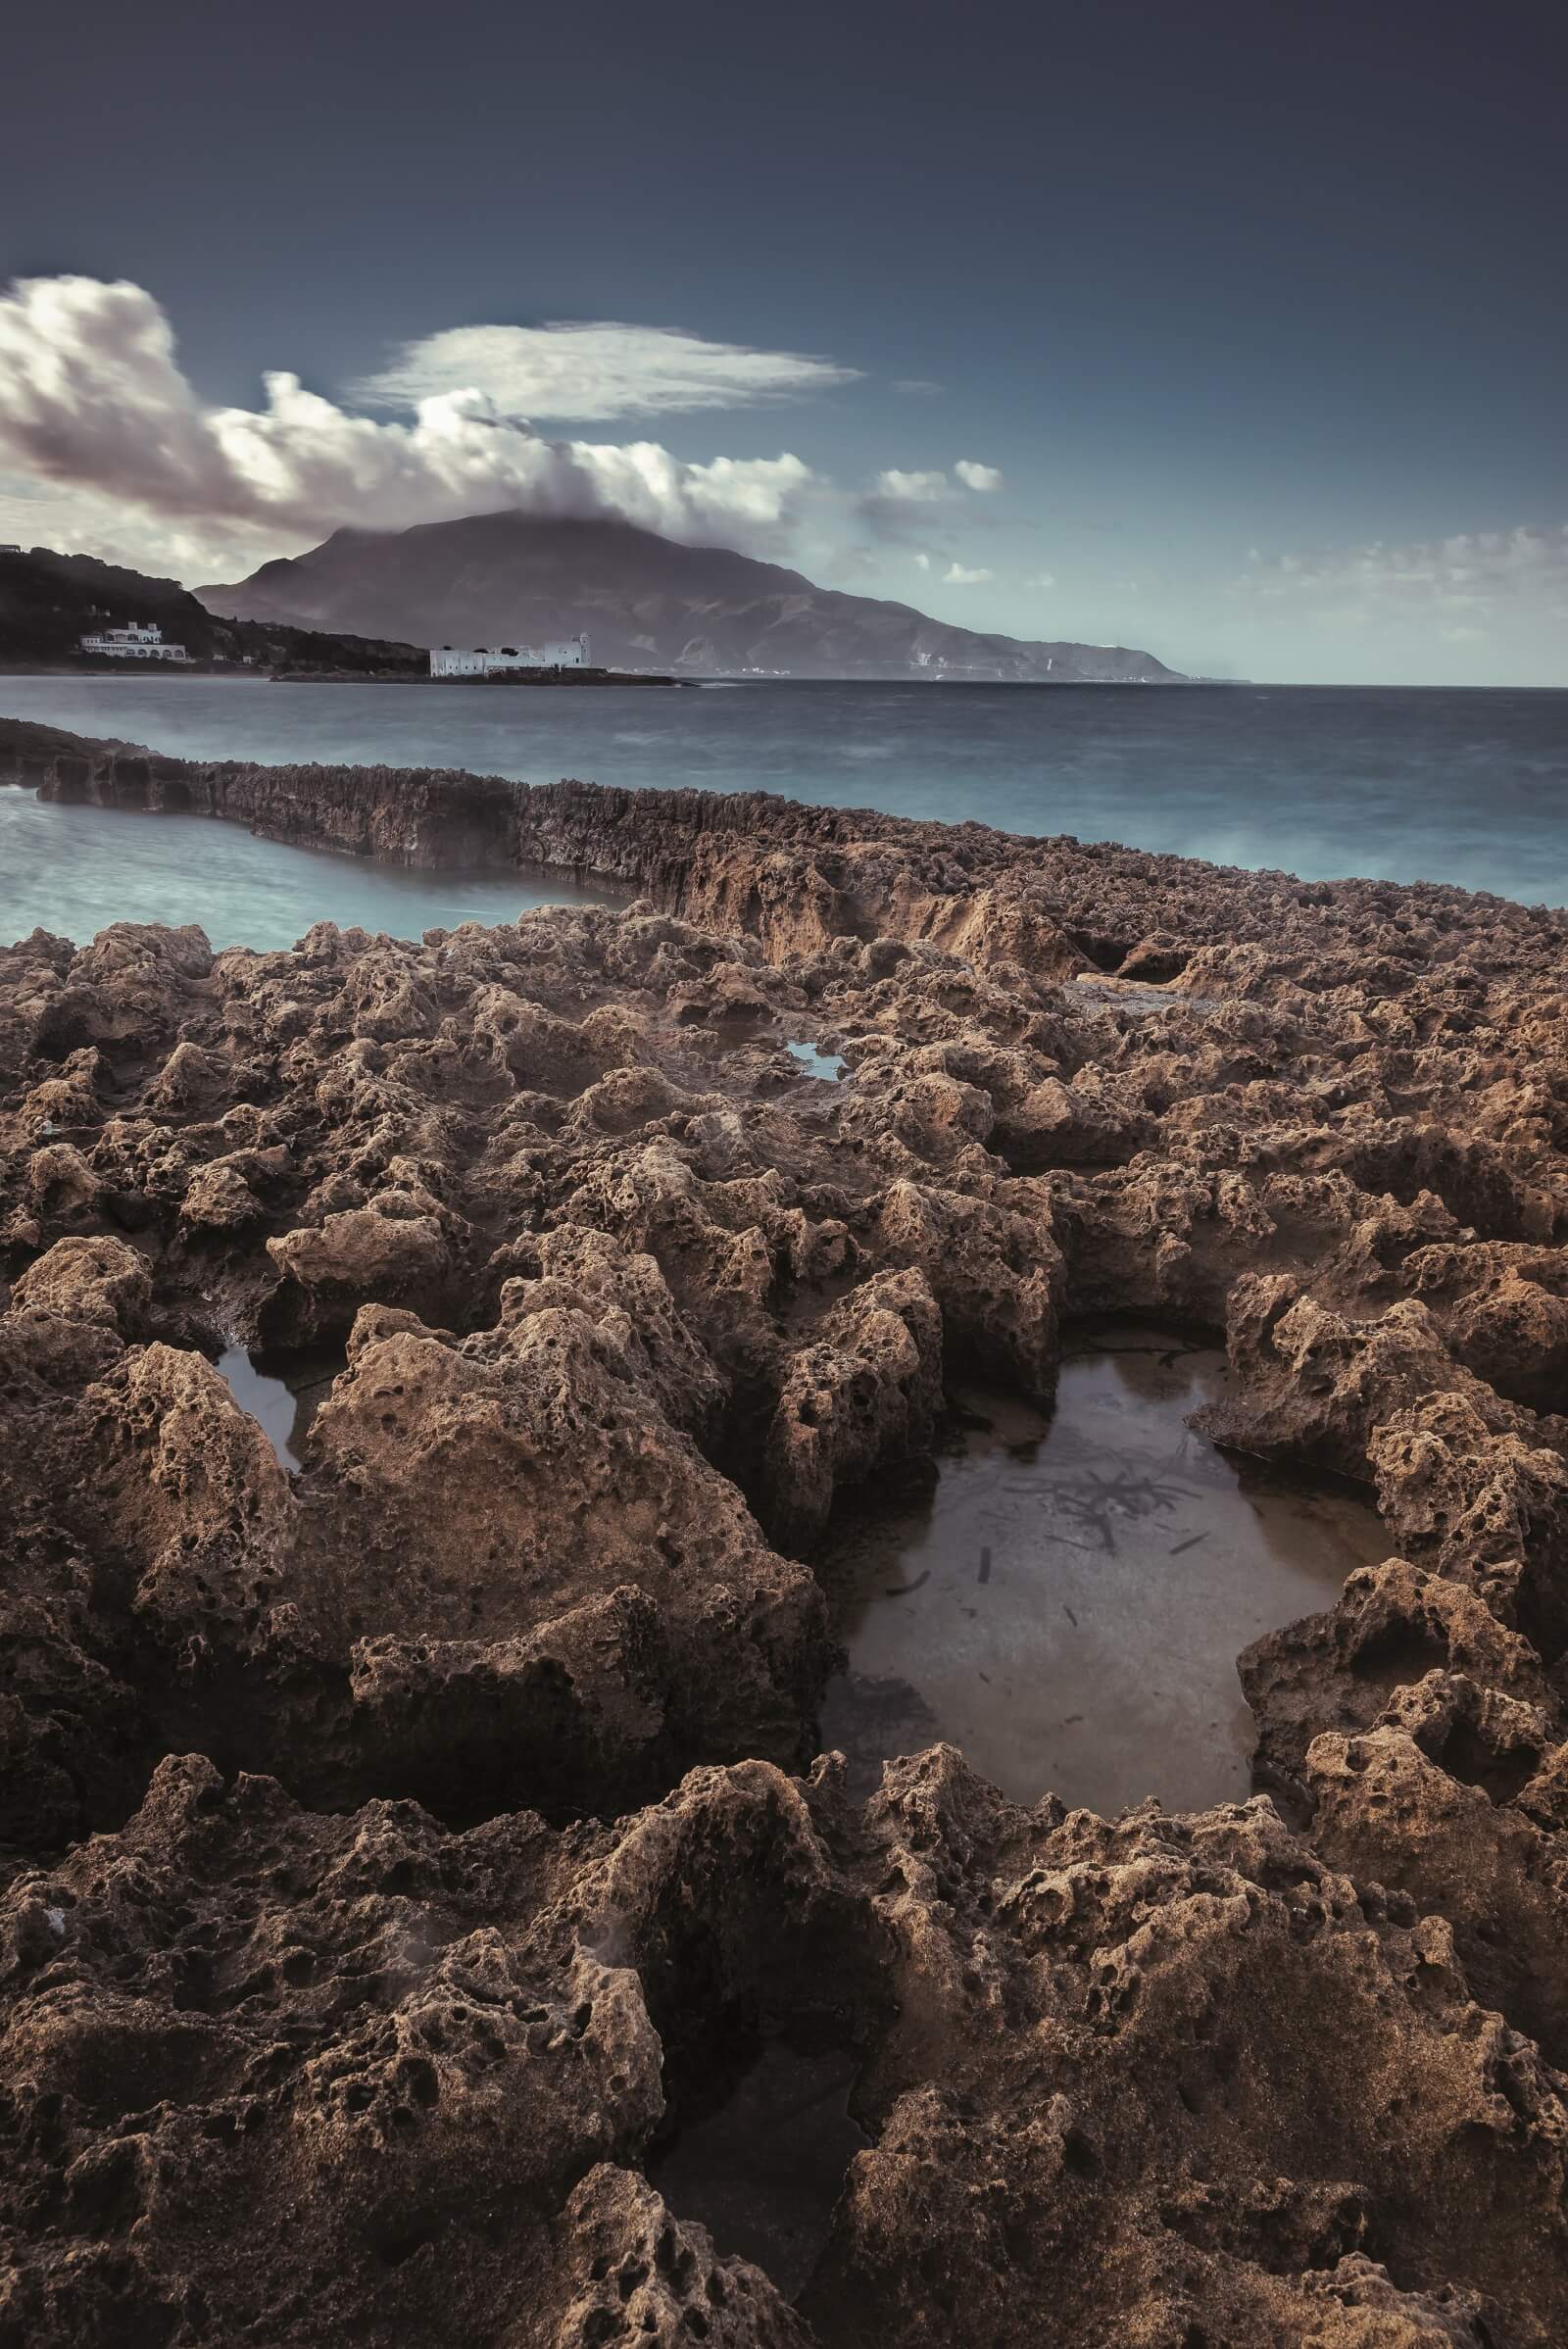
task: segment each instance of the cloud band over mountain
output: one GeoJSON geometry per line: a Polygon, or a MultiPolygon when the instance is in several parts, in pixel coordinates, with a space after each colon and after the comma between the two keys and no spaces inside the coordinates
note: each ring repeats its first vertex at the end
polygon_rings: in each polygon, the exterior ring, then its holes
{"type": "Polygon", "coordinates": [[[444,330],[407,345],[387,367],[349,387],[351,395],[365,405],[414,408],[434,397],[476,389],[487,397],[498,414],[514,419],[608,420],[623,416],[680,414],[776,404],[860,380],[858,370],[810,356],[717,343],[673,329],[617,322],[552,321],[537,326],[480,325],[444,330]]]}
{"type": "MultiPolygon", "coordinates": [[[[683,461],[656,442],[603,443],[547,439],[473,386],[434,390],[416,400],[409,422],[362,416],[307,389],[290,371],[269,372],[263,410],[205,406],[179,367],[171,320],[151,294],[134,284],[69,276],[20,281],[0,302],[0,461],[51,483],[176,520],[220,523],[296,538],[347,523],[396,528],[512,505],[559,518],[615,515],[686,541],[716,537],[735,545],[768,546],[816,478],[799,456],[683,461]]],[[[719,349],[675,336],[688,354],[719,349]]]]}

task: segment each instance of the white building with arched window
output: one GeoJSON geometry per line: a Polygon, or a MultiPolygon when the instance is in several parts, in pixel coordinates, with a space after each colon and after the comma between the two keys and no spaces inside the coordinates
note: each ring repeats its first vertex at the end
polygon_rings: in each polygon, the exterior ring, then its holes
{"type": "Polygon", "coordinates": [[[429,651],[431,677],[487,677],[518,670],[584,668],[591,665],[588,637],[585,633],[568,640],[532,647],[474,648],[466,651],[446,647],[429,651]]]}
{"type": "Polygon", "coordinates": [[[87,654],[124,659],[150,660],[183,662],[189,659],[185,646],[165,642],[161,627],[155,624],[131,623],[124,627],[82,636],[79,640],[80,649],[87,654]]]}

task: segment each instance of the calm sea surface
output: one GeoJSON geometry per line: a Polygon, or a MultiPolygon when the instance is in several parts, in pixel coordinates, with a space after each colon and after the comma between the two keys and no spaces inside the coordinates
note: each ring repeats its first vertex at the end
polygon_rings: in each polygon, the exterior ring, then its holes
{"type": "MultiPolygon", "coordinates": [[[[1536,903],[1568,904],[1568,692],[1247,687],[1177,689],[750,683],[679,691],[433,686],[281,685],[143,677],[75,679],[0,677],[0,711],[193,757],[453,766],[541,782],[564,775],[634,787],[761,788],[804,800],[1099,840],[1321,878],[1352,875],[1447,881],[1536,903]]],[[[281,945],[323,916],[406,935],[471,915],[493,921],[571,892],[487,876],[406,875],[253,840],[233,825],[38,806],[31,794],[0,790],[0,933],[13,938],[37,924],[81,939],[117,916],[200,921],[216,944],[281,945]]]]}

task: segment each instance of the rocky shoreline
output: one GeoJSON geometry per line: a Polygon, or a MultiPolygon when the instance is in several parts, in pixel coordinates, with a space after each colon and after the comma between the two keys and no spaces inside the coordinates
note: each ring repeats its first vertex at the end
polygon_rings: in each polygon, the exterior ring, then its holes
{"type": "Polygon", "coordinates": [[[996,2349],[1544,2349],[1568,2336],[1568,916],[1444,888],[1326,883],[766,799],[513,784],[474,775],[191,763],[4,720],[0,777],[50,797],[237,819],[269,837],[409,864],[557,870],[626,890],[624,910],[553,910],[404,943],[320,923],[288,954],[213,953],[199,930],[116,925],[83,950],[38,932],[0,955],[0,1354],[5,1897],[0,2161],[9,2192],[0,2343],[453,2343],[996,2349]],[[947,1381],[972,1368],[1049,1399],[1066,1320],[1127,1314],[1226,1336],[1234,1379],[1207,1432],[1247,1452],[1353,1479],[1377,1498],[1388,1557],[1239,1663],[1258,1730],[1257,1796],[1186,1818],[1007,1803],[946,1745],[892,1763],[862,1804],[816,1734],[836,1627],[811,1562],[836,1495],[930,1445],[947,1381]],[[842,2061],[861,2142],[803,2288],[725,2253],[651,2177],[771,2047],[842,2061]],[[233,1345],[342,1359],[290,1476],[212,1364],[233,1345]],[[844,1084],[803,1076],[789,1040],[843,1054],[844,1084]]]}

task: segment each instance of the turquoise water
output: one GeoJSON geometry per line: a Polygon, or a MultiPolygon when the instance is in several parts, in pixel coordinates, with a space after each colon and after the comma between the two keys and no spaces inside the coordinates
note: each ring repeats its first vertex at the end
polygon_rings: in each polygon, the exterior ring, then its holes
{"type": "Polygon", "coordinates": [[[786,1044],[787,1052],[800,1064],[806,1076],[828,1082],[836,1082],[844,1076],[848,1065],[842,1055],[826,1052],[810,1043],[791,1041],[786,1044]]]}
{"type": "MultiPolygon", "coordinates": [[[[0,711],[192,757],[455,766],[540,782],[565,775],[628,787],[763,788],[809,801],[1098,840],[1324,878],[1351,875],[1446,881],[1534,902],[1568,905],[1568,692],[1269,687],[1068,689],[917,684],[746,683],[668,693],[591,687],[559,694],[440,686],[308,685],[114,676],[0,679],[0,711]]],[[[78,937],[120,914],[202,921],[218,942],[282,943],[322,915],[409,935],[469,914],[492,921],[567,891],[483,876],[408,875],[249,841],[235,827],[77,809],[35,810],[20,794],[0,792],[0,930],[12,936],[39,921],[78,937]]]]}
{"type": "Polygon", "coordinates": [[[1568,902],[1568,692],[1270,687],[1060,689],[916,684],[740,683],[670,693],[594,687],[558,695],[444,686],[298,685],[111,677],[0,679],[0,710],[192,756],[456,765],[538,782],[565,775],[633,787],[762,788],[817,802],[1102,840],[1306,874],[1436,879],[1568,902]]]}
{"type": "Polygon", "coordinates": [[[562,882],[484,873],[416,873],[261,840],[237,825],[200,817],[42,804],[31,791],[0,787],[0,944],[9,944],[39,926],[83,944],[115,919],[200,924],[216,949],[241,944],[268,951],[289,946],[320,918],[415,940],[431,927],[449,928],[467,918],[494,925],[540,905],[612,902],[562,882]]]}

